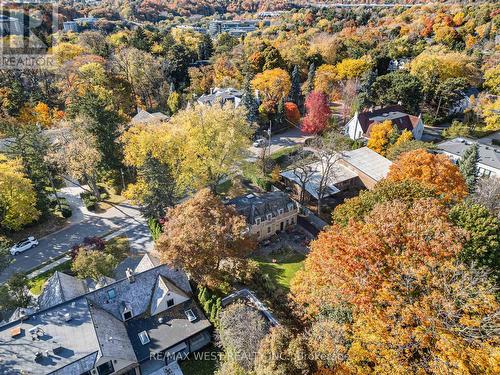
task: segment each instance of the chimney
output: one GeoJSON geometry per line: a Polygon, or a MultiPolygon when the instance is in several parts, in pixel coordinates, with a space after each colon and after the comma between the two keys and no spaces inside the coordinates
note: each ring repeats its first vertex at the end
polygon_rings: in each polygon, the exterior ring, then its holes
{"type": "Polygon", "coordinates": [[[126,271],[126,276],[129,282],[130,283],[136,282],[135,281],[135,276],[133,270],[131,268],[127,268],[126,271]]]}

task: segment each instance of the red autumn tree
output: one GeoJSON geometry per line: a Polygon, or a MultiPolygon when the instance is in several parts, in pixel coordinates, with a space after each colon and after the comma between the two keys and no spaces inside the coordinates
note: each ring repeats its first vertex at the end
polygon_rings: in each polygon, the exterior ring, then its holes
{"type": "Polygon", "coordinates": [[[285,105],[285,115],[287,120],[294,124],[298,124],[300,121],[301,116],[298,107],[295,103],[291,102],[286,102],[285,105]]]}
{"type": "Polygon", "coordinates": [[[326,95],[320,92],[314,91],[307,96],[305,104],[307,114],[303,120],[301,130],[305,133],[312,134],[316,134],[321,132],[327,127],[331,114],[326,95]]]}

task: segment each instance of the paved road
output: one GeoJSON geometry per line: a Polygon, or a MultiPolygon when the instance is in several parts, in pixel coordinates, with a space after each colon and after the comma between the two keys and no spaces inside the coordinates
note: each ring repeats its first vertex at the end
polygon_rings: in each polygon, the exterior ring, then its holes
{"type": "MultiPolygon", "coordinates": [[[[278,134],[276,134],[271,137],[271,153],[276,152],[284,148],[303,144],[307,138],[311,138],[311,136],[305,135],[297,128],[291,128],[285,132],[278,134]]],[[[263,148],[257,148],[252,146],[249,150],[251,153],[254,159],[260,156],[263,148]]]]}
{"type": "Polygon", "coordinates": [[[91,213],[84,208],[79,200],[78,189],[65,188],[63,195],[67,197],[73,210],[74,215],[69,226],[57,232],[40,239],[38,246],[16,256],[13,263],[0,274],[0,283],[5,282],[14,272],[26,272],[70,250],[73,245],[79,243],[86,237],[95,236],[101,236],[111,231],[126,228],[123,233],[129,238],[133,253],[141,253],[152,250],[152,241],[145,221],[141,216],[137,208],[125,203],[118,206],[119,209],[112,208],[102,214],[91,213]]]}

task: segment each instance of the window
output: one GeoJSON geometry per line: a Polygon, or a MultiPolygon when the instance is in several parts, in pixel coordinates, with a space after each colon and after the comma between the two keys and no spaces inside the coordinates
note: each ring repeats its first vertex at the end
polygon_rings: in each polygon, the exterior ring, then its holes
{"type": "Polygon", "coordinates": [[[278,215],[282,215],[284,212],[284,210],[283,209],[279,209],[278,211],[278,215]]]}
{"type": "Polygon", "coordinates": [[[271,226],[268,226],[267,228],[267,232],[270,233],[271,233],[271,226]]]}
{"type": "Polygon", "coordinates": [[[255,218],[255,223],[256,225],[260,225],[261,223],[261,218],[259,217],[257,218],[255,218]]]}
{"type": "Polygon", "coordinates": [[[131,319],[132,317],[132,312],[130,311],[124,311],[123,314],[123,319],[126,320],[131,319]]]}
{"type": "Polygon", "coordinates": [[[272,218],[272,214],[267,214],[267,219],[269,222],[272,218]]]}
{"type": "Polygon", "coordinates": [[[99,375],[108,375],[113,373],[114,372],[114,368],[112,363],[113,362],[109,361],[105,363],[104,363],[97,367],[97,368],[99,375]]]}
{"type": "Polygon", "coordinates": [[[294,204],[292,203],[290,203],[287,205],[288,211],[292,211],[294,208],[294,204]]]}
{"type": "Polygon", "coordinates": [[[143,331],[138,334],[140,340],[143,346],[149,343],[150,341],[150,339],[146,331],[143,331]]]}
{"type": "Polygon", "coordinates": [[[292,225],[296,222],[294,222],[294,218],[291,218],[291,223],[292,225]]]}
{"type": "Polygon", "coordinates": [[[116,293],[115,289],[112,288],[107,291],[108,298],[111,300],[115,299],[116,295],[116,293]]]}
{"type": "Polygon", "coordinates": [[[167,307],[170,307],[174,305],[174,299],[168,299],[167,302],[167,307]]]}

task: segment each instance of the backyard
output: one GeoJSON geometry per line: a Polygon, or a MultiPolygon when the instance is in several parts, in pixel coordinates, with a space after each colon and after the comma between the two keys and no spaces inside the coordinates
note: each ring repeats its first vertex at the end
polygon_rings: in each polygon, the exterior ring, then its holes
{"type": "Polygon", "coordinates": [[[187,359],[180,362],[179,364],[184,375],[212,375],[216,372],[219,357],[221,350],[217,347],[212,344],[210,344],[202,350],[194,353],[190,353],[187,359]]]}
{"type": "Polygon", "coordinates": [[[267,275],[277,284],[283,288],[287,293],[290,288],[290,282],[297,271],[302,268],[304,262],[305,256],[289,248],[282,248],[274,251],[267,255],[256,256],[253,259],[257,261],[262,274],[267,275]]]}

